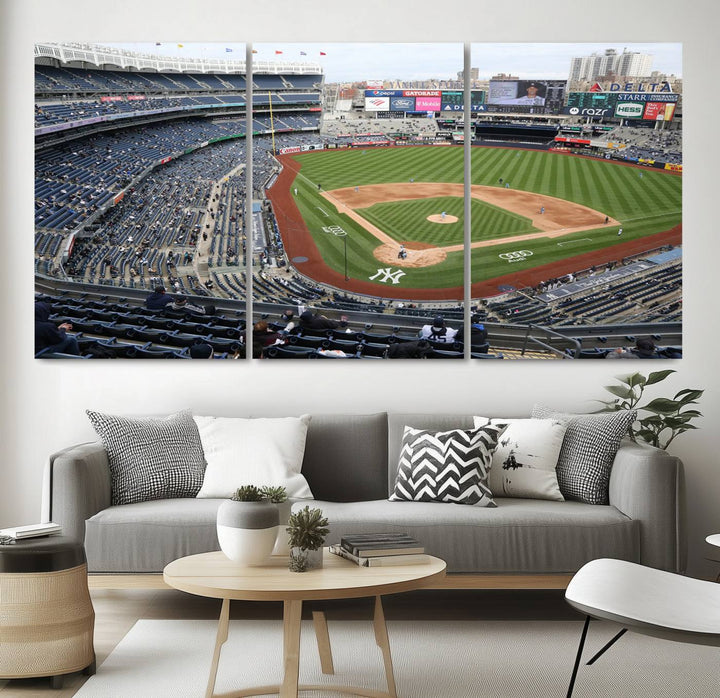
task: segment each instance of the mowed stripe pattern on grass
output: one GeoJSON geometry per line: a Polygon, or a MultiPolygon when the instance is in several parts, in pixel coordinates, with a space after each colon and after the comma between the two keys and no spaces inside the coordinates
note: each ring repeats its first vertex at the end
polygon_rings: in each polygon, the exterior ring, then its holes
{"type": "MultiPolygon", "coordinates": [[[[522,242],[522,249],[532,249],[533,255],[512,267],[526,269],[671,229],[682,222],[682,177],[661,172],[622,165],[613,162],[548,152],[481,147],[472,149],[472,184],[500,186],[499,179],[513,188],[566,199],[600,211],[621,222],[624,234],[618,238],[616,226],[569,235],[560,246],[557,240],[522,242]]],[[[350,235],[347,241],[350,275],[366,280],[378,266],[372,255],[376,241],[346,216],[339,215],[317,193],[318,182],[326,190],[380,183],[417,181],[462,183],[463,179],[463,153],[461,148],[406,147],[388,149],[332,151],[299,154],[294,158],[303,165],[295,183],[300,192],[298,206],[326,262],[340,272],[344,264],[343,241],[331,235],[317,234],[320,228],[339,220],[350,235]],[[321,206],[329,216],[318,212],[321,206]]],[[[412,236],[402,221],[410,217],[405,207],[421,205],[420,201],[381,204],[359,211],[376,225],[398,240],[416,240],[441,246],[462,243],[462,199],[441,208],[461,219],[457,224],[429,224],[426,232],[419,225],[412,236]]],[[[429,288],[462,286],[462,255],[453,253],[443,264],[427,269],[407,269],[402,281],[404,287],[429,288]]],[[[491,212],[492,207],[474,201],[472,209],[472,240],[503,236],[508,232],[530,232],[521,226],[509,228],[508,211],[491,212]]],[[[477,283],[509,272],[509,264],[498,258],[498,254],[516,249],[517,243],[505,246],[472,250],[472,281],[477,283]]]]}

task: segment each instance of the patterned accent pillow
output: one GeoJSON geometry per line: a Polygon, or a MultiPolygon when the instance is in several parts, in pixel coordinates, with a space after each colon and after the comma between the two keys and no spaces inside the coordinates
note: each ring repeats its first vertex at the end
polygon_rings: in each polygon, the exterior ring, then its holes
{"type": "Polygon", "coordinates": [[[560,501],[564,501],[557,479],[556,467],[567,427],[566,422],[558,419],[491,419],[476,416],[473,424],[477,428],[488,423],[506,427],[499,439],[497,447],[492,456],[492,460],[488,481],[493,496],[541,499],[560,501]]]}
{"type": "Polygon", "coordinates": [[[496,507],[487,483],[487,478],[493,451],[503,427],[492,425],[487,425],[477,429],[469,430],[457,429],[439,432],[416,429],[405,425],[394,491],[388,499],[395,501],[423,501],[446,502],[487,507],[496,507]]]}
{"type": "Polygon", "coordinates": [[[611,468],[622,438],[627,434],[629,427],[636,419],[637,410],[627,410],[609,413],[575,415],[556,412],[550,408],[543,405],[534,405],[532,412],[532,418],[549,418],[562,420],[568,424],[557,466],[557,472],[560,489],[565,498],[593,504],[609,504],[608,492],[611,468]]]}
{"type": "Polygon", "coordinates": [[[111,477],[112,504],[116,505],[168,498],[195,497],[202,484],[205,467],[205,460],[198,430],[189,409],[163,418],[142,418],[108,415],[86,410],[91,423],[107,451],[111,477]]]}

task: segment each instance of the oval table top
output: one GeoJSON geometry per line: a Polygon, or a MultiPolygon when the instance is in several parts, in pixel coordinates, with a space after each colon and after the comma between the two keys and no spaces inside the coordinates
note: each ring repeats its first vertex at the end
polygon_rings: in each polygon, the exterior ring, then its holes
{"type": "Polygon", "coordinates": [[[362,567],[330,552],[325,548],[322,568],[299,573],[288,570],[288,558],[284,556],[273,557],[264,566],[243,566],[230,560],[220,551],[183,557],[168,564],[163,571],[164,582],[174,588],[205,597],[264,601],[356,598],[408,591],[428,586],[445,576],[446,562],[426,554],[426,561],[395,566],[362,567]]]}

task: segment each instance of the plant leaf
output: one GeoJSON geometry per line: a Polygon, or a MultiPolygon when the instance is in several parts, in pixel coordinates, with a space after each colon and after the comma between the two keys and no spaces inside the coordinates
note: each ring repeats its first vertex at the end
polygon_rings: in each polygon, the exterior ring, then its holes
{"type": "Polygon", "coordinates": [[[704,391],[702,390],[698,390],[686,389],[679,392],[675,395],[675,399],[680,401],[683,404],[689,404],[695,401],[703,395],[704,391]]]}
{"type": "Polygon", "coordinates": [[[664,380],[671,374],[677,371],[670,369],[668,370],[659,371],[655,372],[651,372],[648,376],[647,380],[646,385],[651,385],[660,382],[664,380]]]}
{"type": "Polygon", "coordinates": [[[672,414],[678,411],[681,405],[678,401],[673,400],[666,398],[657,398],[641,408],[642,409],[659,414],[672,414]]]}
{"type": "Polygon", "coordinates": [[[638,373],[634,373],[627,377],[627,382],[632,388],[638,385],[643,386],[647,384],[647,379],[642,374],[638,373]]]}

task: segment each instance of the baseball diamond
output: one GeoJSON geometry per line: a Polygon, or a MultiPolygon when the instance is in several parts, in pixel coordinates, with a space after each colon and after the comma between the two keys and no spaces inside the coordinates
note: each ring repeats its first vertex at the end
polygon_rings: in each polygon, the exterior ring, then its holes
{"type": "MultiPolygon", "coordinates": [[[[418,147],[338,150],[280,156],[283,172],[269,192],[289,257],[308,256],[302,272],[314,279],[370,295],[414,299],[462,299],[463,271],[463,155],[460,148],[418,147]],[[402,268],[404,273],[392,287],[371,280],[381,264],[402,268]],[[321,232],[329,225],[338,225],[349,234],[345,241],[321,232]],[[350,282],[344,282],[345,248],[350,282]],[[401,243],[408,252],[404,260],[398,256],[401,243]],[[290,196],[295,187],[299,196],[290,196]]],[[[641,179],[633,166],[558,152],[473,146],[471,177],[472,296],[494,295],[502,285],[530,284],[592,264],[598,264],[663,244],[680,244],[682,178],[672,173],[646,169],[641,179]],[[506,255],[521,248],[532,252],[521,260],[509,260],[506,255]]]]}

